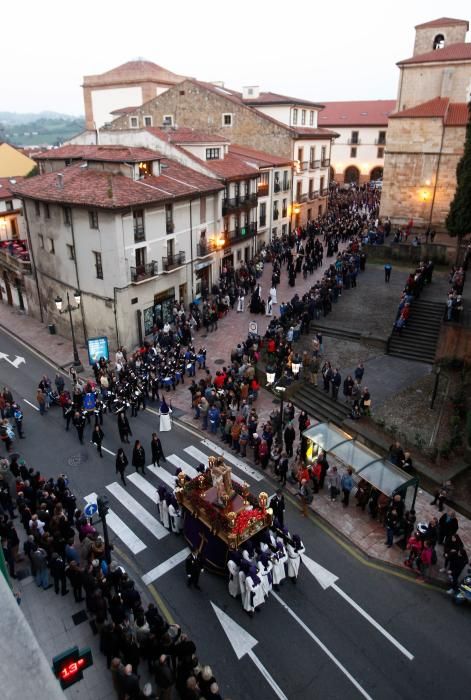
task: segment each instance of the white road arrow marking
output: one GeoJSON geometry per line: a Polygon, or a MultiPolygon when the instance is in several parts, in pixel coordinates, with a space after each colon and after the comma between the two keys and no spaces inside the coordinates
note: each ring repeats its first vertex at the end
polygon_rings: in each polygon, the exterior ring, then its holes
{"type": "Polygon", "coordinates": [[[237,623],[213,603],[211,602],[214,611],[229,640],[238,660],[247,655],[257,667],[280,700],[289,700],[283,692],[252,650],[259,643],[256,639],[246,631],[237,623]]]}
{"type": "Polygon", "coordinates": [[[284,601],[278,594],[271,590],[271,594],[304,630],[315,642],[329,658],[357,689],[366,700],[372,700],[371,696],[366,692],[363,688],[350,673],[337,659],[334,655],[323,643],[297,615],[284,601]]]}
{"type": "Polygon", "coordinates": [[[13,360],[11,360],[7,354],[2,352],[0,352],[0,360],[5,359],[6,361],[17,369],[21,363],[26,363],[26,361],[24,357],[18,356],[13,360]]]}
{"type": "Polygon", "coordinates": [[[318,582],[323,589],[332,588],[338,594],[373,626],[409,660],[412,661],[415,657],[368,613],[343,591],[336,583],[338,577],[304,554],[302,554],[302,560],[308,570],[318,582]]]}

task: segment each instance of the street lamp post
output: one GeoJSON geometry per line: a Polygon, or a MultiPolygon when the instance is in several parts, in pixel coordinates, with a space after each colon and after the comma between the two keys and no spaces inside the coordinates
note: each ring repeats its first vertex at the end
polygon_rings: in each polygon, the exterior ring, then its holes
{"type": "Polygon", "coordinates": [[[69,292],[67,290],[67,305],[65,309],[62,309],[63,301],[61,297],[57,296],[55,300],[55,304],[58,311],[61,315],[67,313],[69,314],[69,318],[72,338],[74,359],[73,363],[78,372],[83,371],[83,367],[80,360],[76,343],[75,333],[72,318],[72,312],[80,308],[81,294],[78,290],[74,292],[74,298],[76,302],[75,306],[70,304],[69,292]]]}

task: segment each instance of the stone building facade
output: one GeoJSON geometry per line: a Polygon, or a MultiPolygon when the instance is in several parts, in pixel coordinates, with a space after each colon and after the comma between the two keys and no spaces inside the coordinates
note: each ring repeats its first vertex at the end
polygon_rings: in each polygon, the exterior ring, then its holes
{"type": "Polygon", "coordinates": [[[380,215],[390,217],[393,222],[400,225],[412,218],[417,228],[433,227],[437,230],[444,230],[446,216],[456,188],[456,166],[463,153],[471,86],[471,44],[464,41],[468,27],[468,21],[442,18],[416,27],[414,56],[398,63],[400,73],[396,111],[389,116],[380,215]]]}

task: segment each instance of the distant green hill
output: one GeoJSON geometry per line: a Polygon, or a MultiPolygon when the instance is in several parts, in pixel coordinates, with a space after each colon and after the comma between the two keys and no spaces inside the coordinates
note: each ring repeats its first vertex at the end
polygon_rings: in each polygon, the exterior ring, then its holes
{"type": "Polygon", "coordinates": [[[0,112],[0,141],[6,141],[14,145],[21,146],[44,145],[57,145],[77,134],[85,128],[85,120],[81,117],[74,117],[66,115],[49,116],[35,115],[17,115],[13,113],[0,112]],[[12,117],[17,118],[21,116],[26,117],[32,116],[37,118],[25,119],[21,122],[15,121],[12,117]]]}

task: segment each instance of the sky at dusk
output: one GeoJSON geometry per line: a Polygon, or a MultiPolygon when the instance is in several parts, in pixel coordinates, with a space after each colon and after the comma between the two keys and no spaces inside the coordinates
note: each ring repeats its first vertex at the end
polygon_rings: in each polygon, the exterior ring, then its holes
{"type": "Polygon", "coordinates": [[[465,19],[471,18],[470,0],[429,1],[425,3],[401,0],[395,2],[339,0],[322,4],[313,0],[286,0],[225,2],[220,0],[142,0],[138,4],[121,0],[84,0],[72,3],[45,0],[41,3],[18,0],[14,3],[5,3],[1,10],[2,35],[0,45],[0,111],[32,112],[50,110],[78,115],[83,113],[81,82],[84,75],[101,73],[127,61],[142,57],[177,73],[211,81],[222,80],[228,87],[239,89],[244,85],[259,85],[262,89],[314,100],[376,99],[395,98],[398,73],[395,63],[412,55],[415,25],[444,16],[465,19]]]}

